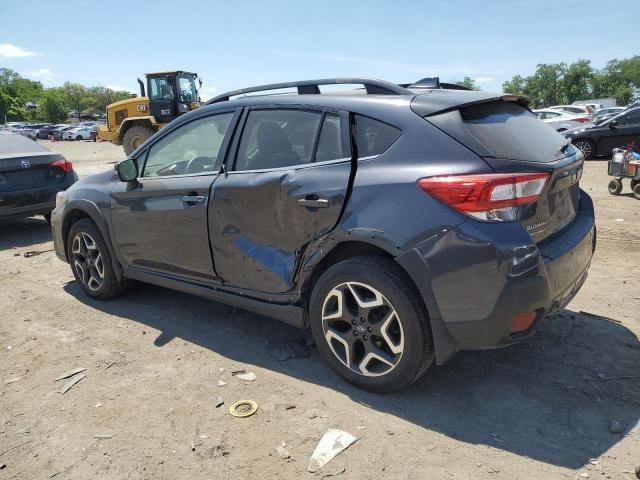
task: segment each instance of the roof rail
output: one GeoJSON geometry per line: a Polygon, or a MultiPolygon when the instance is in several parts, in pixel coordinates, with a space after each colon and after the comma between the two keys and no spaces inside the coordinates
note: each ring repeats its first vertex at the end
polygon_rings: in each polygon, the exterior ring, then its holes
{"type": "Polygon", "coordinates": [[[320,94],[319,85],[325,85],[348,84],[362,84],[368,94],[399,95],[415,95],[405,88],[393,83],[380,80],[360,78],[334,78],[332,79],[308,80],[271,84],[240,89],[227,92],[217,96],[204,103],[209,104],[225,101],[229,101],[230,97],[256,92],[290,88],[297,88],[297,94],[320,94]]]}

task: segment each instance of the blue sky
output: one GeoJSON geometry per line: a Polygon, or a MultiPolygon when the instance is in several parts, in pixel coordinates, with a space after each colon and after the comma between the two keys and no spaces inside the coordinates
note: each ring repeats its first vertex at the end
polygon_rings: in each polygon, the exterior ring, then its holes
{"type": "Polygon", "coordinates": [[[0,0],[0,66],[12,68],[26,77],[40,80],[47,86],[57,86],[68,80],[90,85],[118,86],[137,91],[136,78],[149,71],[179,68],[198,72],[204,81],[203,97],[227,90],[265,83],[313,78],[361,76],[380,78],[400,83],[438,74],[442,80],[460,79],[466,75],[476,78],[483,90],[500,90],[502,82],[517,73],[530,74],[538,63],[569,62],[586,57],[599,69],[610,59],[640,54],[640,4],[638,0],[580,1],[576,0],[446,1],[274,1],[221,1],[109,0],[105,1],[57,0],[0,0]]]}

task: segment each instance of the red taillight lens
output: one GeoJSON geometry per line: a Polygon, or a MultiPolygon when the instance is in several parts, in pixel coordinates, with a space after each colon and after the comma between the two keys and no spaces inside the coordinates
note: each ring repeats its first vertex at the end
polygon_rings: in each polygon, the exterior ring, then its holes
{"type": "Polygon", "coordinates": [[[521,174],[486,174],[423,178],[418,181],[418,185],[423,191],[432,195],[448,205],[458,210],[481,220],[492,221],[515,220],[515,207],[528,203],[536,202],[544,188],[549,177],[548,173],[523,173],[521,174]]]}
{"type": "Polygon", "coordinates": [[[71,172],[73,168],[72,166],[72,162],[69,161],[65,159],[61,159],[63,160],[58,160],[53,162],[48,165],[51,167],[57,167],[61,169],[65,172],[71,172]]]}
{"type": "Polygon", "coordinates": [[[581,123],[586,123],[591,122],[591,119],[587,118],[576,118],[572,120],[581,123]]]}

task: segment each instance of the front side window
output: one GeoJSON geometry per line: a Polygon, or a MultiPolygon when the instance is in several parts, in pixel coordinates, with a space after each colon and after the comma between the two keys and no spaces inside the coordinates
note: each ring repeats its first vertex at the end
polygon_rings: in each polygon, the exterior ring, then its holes
{"type": "Polygon", "coordinates": [[[170,82],[168,81],[167,77],[156,77],[149,80],[149,98],[151,101],[156,100],[173,100],[174,97],[170,82]]]}
{"type": "Polygon", "coordinates": [[[189,76],[179,76],[178,79],[178,86],[179,98],[180,102],[184,103],[188,103],[198,101],[196,93],[195,84],[193,77],[189,76]]]}
{"type": "Polygon", "coordinates": [[[230,112],[202,118],[183,125],[154,144],[150,148],[144,168],[143,177],[152,177],[213,172],[226,133],[233,117],[234,113],[230,112]]]}
{"type": "Polygon", "coordinates": [[[400,136],[401,132],[396,128],[379,121],[364,116],[356,115],[356,144],[359,158],[380,155],[393,145],[400,136]]]}
{"type": "Polygon", "coordinates": [[[306,164],[312,162],[314,144],[322,116],[322,113],[300,110],[285,110],[273,109],[271,110],[255,110],[250,112],[245,124],[239,146],[234,169],[237,171],[278,168],[306,164]]]}

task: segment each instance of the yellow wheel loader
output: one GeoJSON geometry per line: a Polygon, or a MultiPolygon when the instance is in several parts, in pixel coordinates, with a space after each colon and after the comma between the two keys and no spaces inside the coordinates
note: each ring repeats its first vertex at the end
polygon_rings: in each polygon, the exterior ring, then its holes
{"type": "Polygon", "coordinates": [[[117,145],[122,145],[127,156],[161,128],[177,117],[200,106],[200,100],[196,83],[197,79],[201,88],[202,83],[197,74],[184,71],[171,71],[150,73],[145,74],[147,82],[146,95],[144,81],[137,79],[140,86],[140,96],[116,102],[107,106],[107,124],[99,127],[97,134],[99,140],[109,141],[117,145]]]}

